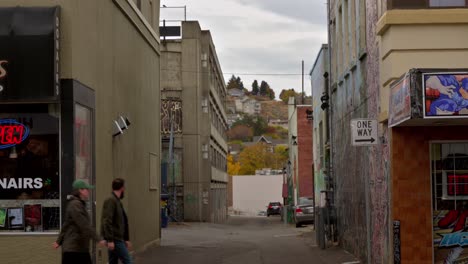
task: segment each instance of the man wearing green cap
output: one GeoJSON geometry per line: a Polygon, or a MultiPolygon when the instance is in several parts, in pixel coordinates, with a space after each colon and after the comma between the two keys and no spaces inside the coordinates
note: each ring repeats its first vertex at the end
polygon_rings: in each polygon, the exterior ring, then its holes
{"type": "Polygon", "coordinates": [[[89,190],[94,188],[94,186],[88,184],[82,180],[77,180],[73,182],[73,190],[68,200],[64,222],[59,236],[53,247],[57,249],[58,247],[62,246],[62,264],[71,264],[75,263],[84,264],[91,264],[92,262],[90,254],[90,240],[99,241],[99,238],[92,226],[86,206],[86,202],[89,198],[89,190]]]}

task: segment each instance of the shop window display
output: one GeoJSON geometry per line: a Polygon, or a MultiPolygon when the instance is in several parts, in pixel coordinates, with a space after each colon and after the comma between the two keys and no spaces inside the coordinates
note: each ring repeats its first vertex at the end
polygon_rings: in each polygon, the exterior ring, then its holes
{"type": "Polygon", "coordinates": [[[446,143],[433,143],[431,146],[431,164],[432,186],[433,222],[434,257],[435,263],[468,263],[468,250],[464,248],[468,243],[464,237],[468,237],[468,142],[448,142],[446,143]]]}
{"type": "Polygon", "coordinates": [[[58,112],[54,105],[42,104],[40,105],[0,105],[0,234],[12,232],[57,232],[60,227],[60,184],[59,161],[59,123],[58,112]]]}

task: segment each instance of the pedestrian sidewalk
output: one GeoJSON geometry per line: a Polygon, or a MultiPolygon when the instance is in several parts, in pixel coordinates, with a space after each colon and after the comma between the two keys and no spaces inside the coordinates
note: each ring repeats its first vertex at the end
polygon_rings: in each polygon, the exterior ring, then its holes
{"type": "Polygon", "coordinates": [[[318,260],[324,263],[331,264],[355,264],[362,263],[358,259],[351,254],[344,250],[338,245],[334,245],[330,246],[325,249],[322,249],[317,245],[315,235],[315,231],[309,230],[304,232],[302,235],[306,241],[307,244],[309,245],[314,256],[317,256],[318,260]]]}

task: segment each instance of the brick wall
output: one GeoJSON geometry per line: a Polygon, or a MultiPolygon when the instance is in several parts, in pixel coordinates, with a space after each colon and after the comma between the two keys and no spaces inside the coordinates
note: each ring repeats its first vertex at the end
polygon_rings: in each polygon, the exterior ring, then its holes
{"type": "Polygon", "coordinates": [[[445,127],[401,127],[392,129],[391,155],[392,161],[392,172],[391,176],[392,192],[392,220],[400,220],[401,225],[400,229],[401,251],[401,263],[432,263],[432,238],[431,182],[430,171],[430,140],[468,140],[468,127],[458,127],[454,126],[449,128],[445,127]],[[456,133],[446,133],[449,131],[456,131],[456,133]]]}
{"type": "Polygon", "coordinates": [[[312,111],[312,106],[297,106],[297,127],[298,141],[297,139],[298,147],[298,158],[299,168],[298,172],[299,180],[299,197],[313,197],[314,184],[313,173],[313,155],[312,150],[313,146],[312,137],[312,120],[308,120],[306,110],[312,111]]]}

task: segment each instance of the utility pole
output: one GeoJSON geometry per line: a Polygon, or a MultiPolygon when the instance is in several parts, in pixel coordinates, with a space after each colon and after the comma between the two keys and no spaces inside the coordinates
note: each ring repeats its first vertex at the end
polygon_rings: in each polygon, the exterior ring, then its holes
{"type": "Polygon", "coordinates": [[[304,60],[302,60],[302,89],[301,100],[301,104],[304,105],[304,60]]]}

